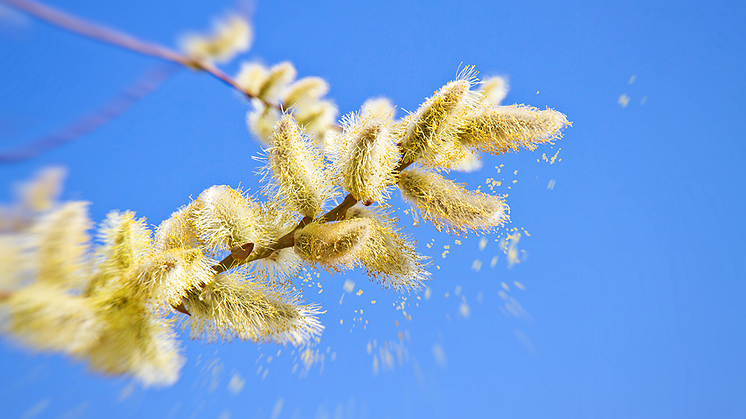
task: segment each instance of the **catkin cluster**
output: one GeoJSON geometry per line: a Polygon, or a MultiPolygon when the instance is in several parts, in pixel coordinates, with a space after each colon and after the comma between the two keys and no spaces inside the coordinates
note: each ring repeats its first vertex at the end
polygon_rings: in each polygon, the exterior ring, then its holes
{"type": "MultiPolygon", "coordinates": [[[[21,189],[21,204],[0,223],[0,303],[3,307],[2,332],[35,349],[62,352],[87,362],[92,369],[109,374],[131,374],[146,384],[167,385],[175,381],[184,362],[176,335],[177,311],[185,314],[191,338],[211,341],[235,339],[298,345],[312,344],[323,331],[317,304],[303,305],[301,293],[292,286],[302,269],[321,268],[333,273],[359,267],[382,286],[402,292],[418,291],[429,278],[427,258],[418,253],[414,242],[398,228],[387,210],[392,189],[398,188],[415,216],[451,233],[488,232],[507,222],[509,209],[503,197],[470,191],[442,175],[452,169],[472,170],[479,166],[477,152],[501,154],[559,139],[568,121],[562,113],[523,106],[499,106],[508,89],[502,77],[479,82],[469,69],[434,93],[416,111],[396,120],[394,106],[385,98],[371,99],[335,126],[336,107],[322,98],[329,86],[319,78],[296,79],[294,66],[285,63],[269,68],[256,64],[243,65],[236,81],[254,100],[256,108],[248,117],[251,130],[266,141],[263,198],[223,185],[212,186],[153,230],[132,212],[112,212],[97,229],[98,244],[92,244],[86,202],[57,202],[61,172],[49,171],[21,189]]],[[[243,29],[233,22],[208,41],[191,40],[185,48],[197,59],[218,61],[245,47],[230,41],[243,29]]]]}

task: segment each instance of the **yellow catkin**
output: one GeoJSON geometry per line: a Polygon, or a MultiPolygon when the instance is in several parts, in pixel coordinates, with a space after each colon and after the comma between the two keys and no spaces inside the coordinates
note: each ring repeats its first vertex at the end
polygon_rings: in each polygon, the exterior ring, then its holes
{"type": "Polygon", "coordinates": [[[510,106],[486,106],[476,112],[470,114],[464,118],[459,129],[458,137],[460,144],[493,154],[499,155],[517,150],[522,147],[532,150],[539,144],[550,142],[561,138],[563,128],[570,124],[565,115],[551,109],[541,110],[523,105],[514,105],[510,106]]]}
{"type": "Polygon", "coordinates": [[[250,62],[246,63],[242,63],[238,73],[235,78],[236,84],[246,93],[255,97],[258,96],[263,84],[266,82],[269,75],[269,69],[262,64],[254,62],[250,62]]]}
{"type": "Polygon", "coordinates": [[[331,271],[336,271],[352,268],[360,263],[360,258],[366,247],[372,232],[371,220],[367,218],[356,218],[330,223],[312,223],[295,233],[295,250],[300,258],[315,265],[319,265],[331,271]]]}
{"type": "Polygon", "coordinates": [[[480,85],[478,92],[482,95],[481,102],[490,104],[499,105],[506,96],[509,90],[509,84],[507,78],[499,76],[494,76],[484,80],[480,85]]]}
{"type": "MultiPolygon", "coordinates": [[[[253,261],[250,266],[253,276],[263,280],[267,280],[274,283],[284,283],[297,276],[301,268],[301,261],[291,247],[273,251],[268,257],[253,261]]],[[[263,227],[266,238],[274,242],[294,229],[298,222],[298,218],[292,211],[280,206],[275,200],[261,207],[259,222],[263,227]]]]}
{"type": "Polygon", "coordinates": [[[298,124],[314,137],[317,144],[322,147],[326,147],[325,143],[327,139],[326,135],[336,122],[336,118],[338,114],[338,108],[331,100],[323,100],[309,101],[311,100],[296,104],[294,115],[298,124]]]}
{"type": "Polygon", "coordinates": [[[97,250],[95,256],[97,260],[92,280],[88,287],[88,293],[92,293],[99,289],[108,287],[121,281],[126,275],[128,270],[142,257],[152,252],[152,245],[150,236],[151,232],[147,227],[144,219],[135,219],[135,214],[129,211],[124,213],[113,212],[108,215],[106,220],[99,229],[99,236],[103,243],[97,250]]]}
{"type": "Polygon", "coordinates": [[[173,320],[167,319],[163,313],[156,310],[139,296],[138,289],[131,283],[125,283],[118,286],[110,286],[101,290],[90,297],[102,323],[102,327],[99,339],[86,352],[90,367],[99,372],[116,375],[130,374],[146,385],[163,386],[171,385],[178,380],[180,370],[184,363],[173,326],[173,320]]]}
{"type": "Polygon", "coordinates": [[[257,93],[258,98],[270,103],[276,102],[281,96],[287,88],[289,83],[295,79],[297,72],[291,62],[284,62],[271,67],[265,80],[261,85],[257,93]]]}
{"type": "Polygon", "coordinates": [[[250,47],[253,39],[253,32],[249,23],[243,18],[237,15],[230,15],[215,24],[213,29],[213,33],[209,35],[188,35],[183,38],[181,44],[182,50],[191,58],[199,60],[219,62],[220,63],[230,61],[236,54],[247,51],[250,47]]]}
{"type": "Polygon", "coordinates": [[[467,72],[456,80],[448,83],[422,104],[415,113],[407,116],[399,126],[399,132],[400,144],[405,162],[414,162],[424,158],[426,163],[436,164],[442,164],[461,157],[459,148],[455,146],[456,142],[456,136],[454,130],[448,128],[453,125],[457,125],[462,116],[471,111],[476,105],[476,95],[470,91],[473,81],[471,74],[467,72]]]}
{"type": "Polygon", "coordinates": [[[471,231],[489,231],[507,221],[509,209],[501,197],[488,195],[478,192],[470,192],[461,186],[434,173],[418,169],[411,169],[401,173],[398,184],[404,198],[415,206],[418,210],[418,215],[427,221],[431,221],[439,231],[443,229],[458,235],[471,231]]]}
{"type": "Polygon", "coordinates": [[[57,285],[36,283],[14,291],[9,300],[4,303],[4,321],[0,322],[4,330],[26,346],[38,351],[60,351],[71,355],[80,356],[95,343],[99,336],[101,324],[89,299],[71,294],[57,285]]]}
{"type": "Polygon", "coordinates": [[[49,210],[55,205],[62,190],[62,184],[67,172],[65,168],[61,167],[48,167],[39,171],[34,178],[19,185],[17,190],[20,200],[21,207],[35,212],[41,212],[49,210]]]}
{"type": "Polygon", "coordinates": [[[161,223],[157,229],[154,240],[154,246],[157,251],[162,251],[185,248],[193,248],[200,247],[204,245],[192,221],[194,215],[194,211],[199,205],[199,203],[194,202],[172,213],[171,217],[161,223]]]}
{"type": "Polygon", "coordinates": [[[288,208],[308,217],[314,217],[320,213],[323,204],[330,196],[330,185],[324,169],[323,157],[318,149],[302,133],[292,116],[285,114],[276,126],[273,135],[271,146],[267,151],[268,157],[268,171],[271,176],[272,182],[269,189],[279,196],[288,208]]]}
{"type": "Polygon", "coordinates": [[[318,307],[314,305],[297,305],[292,297],[269,291],[257,282],[243,280],[240,273],[232,272],[219,275],[199,293],[192,294],[185,299],[185,305],[191,315],[189,319],[192,338],[203,338],[209,341],[238,339],[256,342],[274,342],[282,344],[290,343],[294,345],[308,344],[322,333],[323,327],[317,319],[318,307]]]}
{"type": "Polygon", "coordinates": [[[254,135],[266,145],[271,143],[275,125],[280,121],[282,114],[277,108],[266,106],[260,99],[252,99],[251,103],[254,110],[247,112],[246,123],[249,130],[254,135]]]}
{"type": "Polygon", "coordinates": [[[399,153],[398,148],[389,133],[386,121],[378,118],[372,117],[361,118],[353,114],[344,119],[343,143],[338,164],[342,182],[346,190],[360,200],[380,201],[388,197],[386,187],[394,183],[394,177],[392,173],[399,160],[399,153]]]}
{"type": "Polygon", "coordinates": [[[360,205],[351,208],[347,213],[348,219],[363,218],[369,219],[371,224],[371,234],[360,257],[361,261],[369,276],[377,280],[386,288],[393,288],[398,291],[409,291],[422,289],[423,281],[429,279],[430,274],[425,270],[426,258],[416,252],[415,244],[394,227],[394,221],[385,213],[381,211],[372,211],[360,205]]]}
{"type": "Polygon", "coordinates": [[[33,253],[37,281],[49,284],[55,284],[68,288],[75,288],[83,286],[89,279],[90,269],[87,256],[90,238],[87,232],[91,225],[87,212],[88,203],[82,202],[68,202],[41,217],[31,228],[31,249],[33,253]]]}
{"type": "Polygon", "coordinates": [[[157,253],[141,258],[128,274],[135,283],[141,293],[157,303],[167,305],[176,306],[181,303],[181,299],[187,295],[188,291],[211,281],[214,275],[212,268],[214,261],[206,257],[200,249],[176,249],[157,253]]]}
{"type": "Polygon", "coordinates": [[[329,90],[329,84],[323,79],[319,77],[305,77],[296,81],[288,86],[284,98],[284,107],[289,108],[297,104],[301,104],[308,101],[315,101],[325,95],[329,90]]]}
{"type": "Polygon", "coordinates": [[[263,237],[260,226],[257,222],[259,206],[241,192],[224,185],[216,185],[202,192],[194,204],[191,221],[199,233],[200,238],[209,249],[226,250],[247,243],[256,243],[263,237]]]}

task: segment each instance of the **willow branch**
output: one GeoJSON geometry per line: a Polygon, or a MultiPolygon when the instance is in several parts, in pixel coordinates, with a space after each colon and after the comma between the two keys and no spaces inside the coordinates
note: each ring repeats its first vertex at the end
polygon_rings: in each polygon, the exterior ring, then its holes
{"type": "Polygon", "coordinates": [[[308,217],[304,217],[294,229],[278,239],[269,246],[258,249],[250,253],[243,259],[235,257],[237,253],[233,251],[217,265],[213,266],[213,270],[218,274],[243,264],[268,257],[276,251],[294,246],[294,233],[314,221],[321,222],[338,221],[344,219],[348,209],[355,205],[359,201],[352,194],[348,194],[343,201],[334,208],[325,214],[315,219],[308,217]]]}
{"type": "Polygon", "coordinates": [[[0,0],[2,2],[26,13],[53,26],[84,37],[115,46],[144,55],[179,64],[190,69],[204,71],[217,79],[239,91],[247,97],[260,99],[266,106],[282,110],[282,104],[269,103],[242,89],[235,80],[209,62],[192,58],[163,46],[144,41],[127,34],[105,26],[93,23],[32,0],[0,0]]]}
{"type": "Polygon", "coordinates": [[[0,162],[5,164],[18,162],[33,158],[51,149],[58,147],[90,133],[123,113],[138,101],[155,90],[172,75],[178,68],[169,63],[150,69],[133,84],[102,108],[84,117],[60,131],[40,138],[14,149],[0,152],[0,162]]]}

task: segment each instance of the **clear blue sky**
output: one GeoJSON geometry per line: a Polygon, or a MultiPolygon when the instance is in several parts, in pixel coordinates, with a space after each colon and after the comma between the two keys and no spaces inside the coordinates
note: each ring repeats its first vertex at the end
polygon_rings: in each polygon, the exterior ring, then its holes
{"type": "MultiPolygon", "coordinates": [[[[509,194],[512,224],[531,233],[518,244],[528,257],[510,270],[493,237],[481,252],[478,237],[470,235],[459,245],[428,225],[414,228],[405,214],[402,223],[438,265],[431,282],[432,298],[407,309],[411,322],[392,306],[401,300],[357,272],[321,278],[322,294],[315,285],[305,299],[323,304],[326,329],[318,348],[326,359],[302,377],[290,348],[237,342],[225,345],[186,342],[187,364],[177,385],[159,390],[130,387],[130,381],[87,374],[85,366],[56,355],[33,355],[4,339],[0,347],[0,406],[4,417],[77,417],[270,418],[317,418],[489,417],[528,418],[745,418],[746,369],[744,232],[744,130],[746,7],[743,2],[438,2],[348,2],[332,4],[305,1],[263,2],[256,6],[254,48],[244,57],[271,64],[290,59],[301,74],[325,77],[342,112],[355,111],[368,96],[387,95],[402,109],[414,110],[423,99],[454,76],[461,63],[473,65],[484,75],[508,74],[512,88],[505,102],[556,108],[574,123],[555,147],[485,159],[482,171],[451,175],[475,188],[488,178],[505,179],[497,191],[509,194]],[[375,340],[379,350],[388,341],[395,367],[374,372],[367,345],[375,340]],[[525,311],[518,318],[505,310],[501,282],[525,311]],[[345,279],[353,280],[363,295],[347,294],[339,305],[345,279]],[[561,147],[557,163],[536,162],[544,152],[550,157],[561,147]],[[462,295],[471,309],[468,319],[459,313],[462,295]],[[237,394],[228,387],[232,378],[245,384],[237,394]],[[401,366],[396,359],[397,344],[404,348],[401,366]],[[622,93],[630,98],[626,108],[617,103],[622,93]],[[470,268],[476,258],[484,263],[478,272],[470,268]],[[397,332],[410,334],[401,344],[397,332]]],[[[99,222],[110,209],[132,209],[155,225],[210,185],[224,184],[257,188],[254,157],[260,149],[244,128],[246,105],[232,90],[204,75],[182,71],[124,115],[92,134],[26,163],[0,167],[1,199],[9,200],[11,182],[27,178],[43,165],[62,164],[70,169],[64,198],[92,201],[92,216],[99,222]]],[[[50,132],[98,107],[157,61],[76,37],[33,21],[0,30],[0,146],[7,147],[50,132]]],[[[230,1],[162,0],[107,2],[87,0],[50,0],[49,4],[169,46],[183,30],[206,28],[212,18],[229,9],[230,1]]]]}

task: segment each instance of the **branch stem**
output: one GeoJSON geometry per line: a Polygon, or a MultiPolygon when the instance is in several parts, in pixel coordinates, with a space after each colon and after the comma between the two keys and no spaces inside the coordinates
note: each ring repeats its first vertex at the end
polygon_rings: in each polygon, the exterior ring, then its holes
{"type": "Polygon", "coordinates": [[[115,46],[144,55],[179,64],[190,69],[203,71],[244,94],[249,99],[256,98],[262,100],[265,106],[282,110],[284,105],[270,103],[243,89],[237,84],[235,80],[209,62],[188,57],[178,52],[163,46],[141,40],[130,35],[105,26],[90,22],[33,0],[0,0],[0,3],[4,3],[28,14],[53,26],[84,37],[115,46]]]}

